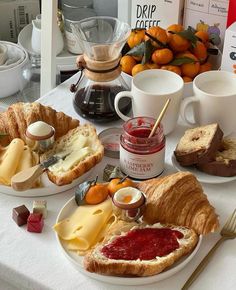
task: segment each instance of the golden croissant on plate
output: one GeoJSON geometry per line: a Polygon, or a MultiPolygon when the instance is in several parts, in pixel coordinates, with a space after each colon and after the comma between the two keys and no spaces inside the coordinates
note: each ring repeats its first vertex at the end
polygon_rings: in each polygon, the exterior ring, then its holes
{"type": "Polygon", "coordinates": [[[55,138],[65,135],[69,130],[75,128],[79,125],[79,121],[68,116],[62,112],[57,112],[50,107],[41,105],[41,104],[36,102],[30,103],[26,103],[18,102],[8,107],[6,111],[0,114],[0,133],[7,133],[8,135],[0,139],[0,144],[5,145],[9,144],[14,138],[19,138],[25,141],[25,133],[28,126],[32,123],[38,121],[43,121],[47,123],[55,128],[55,138]]]}
{"type": "Polygon", "coordinates": [[[153,224],[157,222],[166,223],[189,227],[199,234],[206,234],[210,232],[213,232],[218,229],[219,225],[218,216],[216,215],[214,207],[210,205],[206,195],[203,192],[201,185],[193,174],[189,172],[179,172],[177,173],[160,178],[153,179],[141,182],[138,184],[138,188],[146,194],[146,205],[143,217],[145,222],[153,224]]]}

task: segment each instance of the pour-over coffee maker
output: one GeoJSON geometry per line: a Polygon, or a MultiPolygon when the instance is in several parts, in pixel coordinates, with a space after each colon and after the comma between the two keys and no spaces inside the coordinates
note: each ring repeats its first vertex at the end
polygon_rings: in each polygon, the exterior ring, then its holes
{"type": "MultiPolygon", "coordinates": [[[[130,33],[130,28],[128,24],[122,22],[115,18],[109,17],[91,17],[82,20],[75,24],[71,25],[72,30],[78,39],[84,52],[77,63],[81,71],[81,75],[77,83],[71,87],[74,92],[73,106],[78,114],[85,118],[95,122],[108,122],[119,118],[115,111],[114,104],[115,95],[119,92],[129,89],[121,74],[119,62],[121,57],[121,51],[130,33]]],[[[131,107],[131,102],[129,98],[123,98],[118,106],[124,114],[128,113],[131,107]]]]}

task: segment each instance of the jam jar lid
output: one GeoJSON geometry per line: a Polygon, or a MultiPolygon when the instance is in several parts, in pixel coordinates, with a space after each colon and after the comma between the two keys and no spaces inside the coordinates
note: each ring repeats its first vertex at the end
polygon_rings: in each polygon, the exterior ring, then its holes
{"type": "Polygon", "coordinates": [[[115,128],[109,128],[104,130],[100,132],[98,136],[101,142],[104,147],[104,155],[108,157],[119,159],[120,143],[120,136],[122,133],[122,128],[118,128],[114,127],[115,128]]]}
{"type": "Polygon", "coordinates": [[[116,192],[113,197],[113,201],[114,205],[120,208],[125,209],[132,209],[141,207],[145,202],[145,197],[141,191],[136,188],[132,187],[125,187],[116,191],[116,192]]]}

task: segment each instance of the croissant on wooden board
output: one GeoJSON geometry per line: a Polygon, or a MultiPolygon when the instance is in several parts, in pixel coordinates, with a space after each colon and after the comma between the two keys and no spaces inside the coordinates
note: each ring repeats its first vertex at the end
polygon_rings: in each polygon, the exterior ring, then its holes
{"type": "Polygon", "coordinates": [[[216,231],[219,226],[218,216],[216,215],[214,207],[210,205],[206,195],[203,192],[201,185],[193,174],[189,172],[180,172],[160,178],[153,179],[141,182],[138,184],[138,188],[146,194],[146,205],[143,217],[144,221],[148,223],[153,224],[157,222],[174,224],[176,225],[188,227],[194,230],[199,234],[205,234],[216,231]]]}
{"type": "Polygon", "coordinates": [[[8,107],[6,111],[0,114],[0,133],[4,133],[9,134],[0,139],[0,144],[5,145],[9,144],[12,139],[16,138],[20,138],[25,141],[25,133],[28,126],[32,123],[38,121],[43,121],[54,127],[55,131],[55,137],[56,139],[66,134],[69,130],[74,128],[79,125],[79,120],[73,119],[62,112],[58,112],[48,106],[44,106],[37,102],[29,103],[18,102],[8,107]]]}

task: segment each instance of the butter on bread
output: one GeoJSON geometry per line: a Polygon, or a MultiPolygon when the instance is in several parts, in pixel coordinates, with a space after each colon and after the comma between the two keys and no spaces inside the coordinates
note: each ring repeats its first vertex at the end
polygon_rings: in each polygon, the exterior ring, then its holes
{"type": "Polygon", "coordinates": [[[86,124],[77,127],[71,130],[54,142],[52,149],[49,150],[40,156],[40,161],[44,161],[53,155],[66,153],[67,155],[65,159],[61,160],[47,170],[47,174],[50,180],[54,183],[58,185],[63,185],[71,183],[75,179],[79,177],[89,170],[101,161],[104,153],[104,149],[96,133],[96,129],[90,124],[86,124]]]}
{"type": "Polygon", "coordinates": [[[62,112],[58,112],[51,107],[42,105],[36,102],[30,103],[26,103],[18,102],[8,107],[6,111],[0,114],[0,132],[8,134],[0,139],[0,144],[4,145],[8,145],[14,138],[21,138],[25,143],[25,133],[28,126],[33,123],[40,120],[45,122],[55,128],[55,138],[62,136],[71,129],[75,128],[79,125],[79,121],[68,116],[62,112]]]}
{"type": "Polygon", "coordinates": [[[191,252],[194,248],[198,241],[198,236],[193,230],[182,227],[175,226],[171,225],[162,225],[158,223],[153,225],[146,225],[142,224],[134,227],[131,230],[142,228],[156,228],[167,227],[176,230],[180,231],[183,235],[183,239],[178,239],[179,247],[167,255],[150,260],[127,260],[119,259],[119,260],[108,258],[102,253],[102,248],[110,243],[116,239],[116,238],[127,234],[130,229],[126,232],[112,234],[109,239],[99,244],[87,254],[84,258],[84,268],[88,271],[106,275],[125,276],[149,276],[157,274],[161,272],[166,268],[170,266],[175,262],[185,255],[191,252]]]}
{"type": "Polygon", "coordinates": [[[181,166],[190,166],[196,164],[205,163],[210,161],[214,159],[216,152],[219,148],[221,144],[223,133],[218,124],[214,123],[216,124],[211,124],[186,130],[184,134],[181,138],[175,149],[174,154],[177,160],[181,166]]]}
{"type": "Polygon", "coordinates": [[[159,178],[145,181],[138,183],[137,187],[146,194],[146,206],[144,210],[143,219],[146,222],[152,224],[158,222],[175,224],[176,225],[188,227],[192,229],[199,234],[205,234],[216,231],[219,226],[218,216],[216,215],[214,207],[209,202],[206,195],[204,193],[201,185],[193,174],[189,172],[180,172],[159,178]]]}
{"type": "Polygon", "coordinates": [[[236,139],[230,138],[224,138],[221,145],[221,148],[217,151],[213,161],[201,164],[197,164],[197,168],[200,170],[212,175],[227,177],[235,176],[236,174],[236,139]]]}

